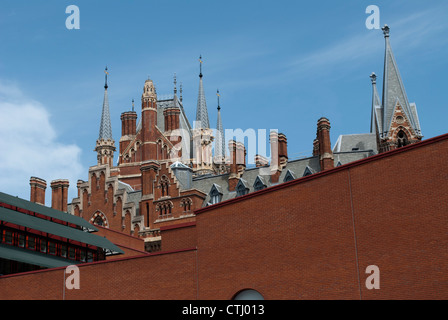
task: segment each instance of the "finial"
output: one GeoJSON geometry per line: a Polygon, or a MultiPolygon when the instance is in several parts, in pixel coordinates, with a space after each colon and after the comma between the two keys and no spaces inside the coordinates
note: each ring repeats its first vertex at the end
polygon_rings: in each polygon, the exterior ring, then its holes
{"type": "Polygon", "coordinates": [[[108,74],[108,70],[107,65],[104,72],[105,72],[105,84],[104,88],[107,89],[108,87],[107,81],[107,77],[109,73],[108,74]]]}
{"type": "Polygon", "coordinates": [[[218,108],[217,106],[218,112],[221,108],[220,107],[220,98],[219,100],[220,96],[219,89],[217,89],[217,94],[218,104],[218,108]]]}
{"type": "Polygon", "coordinates": [[[376,79],[377,77],[375,73],[373,71],[372,74],[370,76],[372,83],[372,84],[376,84],[376,79]]]}
{"type": "Polygon", "coordinates": [[[177,95],[177,82],[176,73],[174,73],[174,95],[177,95]]]}
{"type": "Polygon", "coordinates": [[[202,58],[201,54],[199,58],[200,66],[200,72],[199,76],[201,79],[203,75],[202,74],[202,66],[203,60],[202,62],[202,58]]]}
{"type": "Polygon", "coordinates": [[[183,99],[182,95],[183,91],[182,81],[180,84],[180,101],[181,103],[183,99]]]}
{"type": "Polygon", "coordinates": [[[383,28],[382,28],[384,36],[387,37],[389,37],[390,28],[389,27],[386,23],[383,28]]]}
{"type": "Polygon", "coordinates": [[[134,99],[132,99],[132,110],[134,113],[134,99]]]}

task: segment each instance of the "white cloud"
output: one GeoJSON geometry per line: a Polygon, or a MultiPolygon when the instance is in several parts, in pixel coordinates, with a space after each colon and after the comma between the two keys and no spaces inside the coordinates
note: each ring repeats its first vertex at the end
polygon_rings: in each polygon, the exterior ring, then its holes
{"type": "MultiPolygon", "coordinates": [[[[384,45],[383,34],[382,30],[368,30],[363,26],[359,28],[353,34],[349,35],[344,39],[330,44],[322,49],[300,55],[290,62],[291,71],[302,75],[308,77],[313,74],[319,74],[324,70],[334,70],[338,68],[345,70],[349,67],[355,65],[364,64],[366,60],[376,57],[378,52],[383,52],[384,45]]],[[[391,43],[395,54],[400,50],[414,55],[419,53],[426,54],[422,47],[426,46],[426,51],[428,48],[439,48],[445,45],[447,41],[445,35],[448,29],[448,21],[446,17],[445,3],[443,7],[435,7],[409,15],[397,15],[396,19],[389,18],[390,23],[383,19],[381,21],[382,27],[386,22],[391,28],[391,43]]]]}
{"type": "Polygon", "coordinates": [[[51,193],[50,182],[55,179],[69,179],[70,183],[69,194],[69,202],[76,194],[76,181],[85,171],[80,161],[81,149],[76,145],[57,141],[57,134],[51,123],[51,117],[47,109],[41,104],[26,97],[16,85],[8,83],[0,82],[0,171],[0,191],[29,200],[30,194],[29,180],[32,175],[47,180],[46,205],[51,204],[51,193]]]}

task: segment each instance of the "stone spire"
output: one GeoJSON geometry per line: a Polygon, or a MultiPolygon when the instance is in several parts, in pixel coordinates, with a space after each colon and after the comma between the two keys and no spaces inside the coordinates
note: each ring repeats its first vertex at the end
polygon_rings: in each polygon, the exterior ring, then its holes
{"type": "Polygon", "coordinates": [[[206,102],[203,85],[202,62],[203,64],[202,57],[201,55],[199,59],[200,65],[200,70],[199,79],[200,77],[199,86],[199,90],[197,104],[196,119],[195,123],[194,128],[199,129],[201,128],[204,129],[210,128],[208,113],[206,102]]]}
{"type": "Polygon", "coordinates": [[[391,129],[392,122],[394,115],[395,108],[399,105],[406,116],[412,128],[419,134],[420,128],[419,128],[416,110],[409,102],[399,71],[390,43],[390,35],[389,37],[390,29],[386,24],[382,29],[385,37],[385,52],[384,65],[383,86],[382,101],[383,105],[382,134],[386,136],[391,129]]]}
{"type": "Polygon", "coordinates": [[[371,123],[370,132],[372,133],[376,133],[376,123],[375,125],[376,117],[376,110],[377,108],[381,108],[381,101],[377,90],[376,81],[377,77],[375,73],[372,72],[370,76],[372,83],[372,102],[371,119],[371,123]]]}
{"type": "Polygon", "coordinates": [[[104,95],[102,113],[100,127],[99,136],[99,140],[103,139],[104,140],[112,140],[112,132],[110,114],[108,96],[108,84],[107,82],[108,70],[106,66],[105,73],[105,84],[104,89],[105,87],[104,95]]]}
{"type": "Polygon", "coordinates": [[[112,135],[112,130],[110,116],[108,96],[108,84],[107,82],[108,70],[106,66],[104,73],[105,72],[104,100],[103,101],[102,113],[100,126],[99,135],[94,151],[98,153],[97,157],[98,165],[102,165],[107,164],[111,167],[113,166],[113,154],[116,149],[112,135]]]}
{"type": "Polygon", "coordinates": [[[384,71],[383,78],[383,87],[382,98],[380,101],[376,86],[376,76],[372,73],[371,78],[373,87],[372,108],[371,133],[376,132],[378,145],[378,151],[381,153],[421,141],[422,137],[417,111],[416,103],[409,103],[393,52],[390,43],[390,28],[386,25],[382,28],[385,39],[384,71]]]}
{"type": "Polygon", "coordinates": [[[217,109],[218,111],[217,120],[216,134],[215,151],[215,157],[219,160],[221,160],[225,158],[225,138],[224,133],[221,116],[220,98],[220,94],[218,89],[217,92],[218,105],[217,109]]]}

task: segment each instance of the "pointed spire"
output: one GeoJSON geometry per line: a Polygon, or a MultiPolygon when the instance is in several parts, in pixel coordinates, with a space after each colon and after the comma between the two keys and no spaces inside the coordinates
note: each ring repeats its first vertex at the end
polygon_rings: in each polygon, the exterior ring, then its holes
{"type": "Polygon", "coordinates": [[[99,140],[113,140],[110,116],[108,97],[108,90],[107,92],[108,86],[107,82],[108,70],[106,66],[105,73],[105,84],[104,89],[105,87],[104,95],[102,113],[100,127],[99,136],[99,140]]]}
{"type": "Polygon", "coordinates": [[[112,135],[112,130],[110,116],[108,97],[108,85],[107,80],[108,72],[106,66],[105,72],[105,76],[104,97],[102,111],[100,127],[98,140],[96,142],[96,146],[94,150],[97,154],[98,165],[109,165],[111,168],[113,165],[113,155],[116,149],[112,135]]]}
{"type": "Polygon", "coordinates": [[[220,94],[218,89],[217,91],[218,107],[217,106],[218,113],[217,120],[217,124],[215,148],[215,156],[219,159],[217,160],[221,160],[226,157],[225,156],[225,138],[224,133],[221,116],[220,98],[220,94]]]}
{"type": "Polygon", "coordinates": [[[383,110],[383,122],[382,120],[383,127],[380,133],[385,134],[389,131],[392,122],[395,106],[399,103],[409,120],[412,127],[416,130],[416,121],[410,110],[410,106],[399,71],[398,67],[393,54],[390,43],[390,35],[389,37],[390,29],[386,24],[382,29],[385,37],[385,52],[384,65],[383,88],[382,98],[383,110]]]}
{"type": "Polygon", "coordinates": [[[371,134],[376,132],[375,127],[376,113],[375,109],[378,107],[381,107],[381,103],[377,89],[376,82],[377,77],[375,73],[371,72],[373,73],[370,76],[372,83],[372,101],[371,120],[371,126],[370,130],[371,134]]]}
{"type": "Polygon", "coordinates": [[[201,55],[199,59],[200,63],[200,74],[199,89],[196,115],[195,128],[210,128],[209,121],[208,113],[205,96],[203,85],[202,64],[202,57],[201,55]]]}
{"type": "Polygon", "coordinates": [[[180,101],[182,104],[183,96],[183,86],[181,81],[180,86],[180,101]]]}
{"type": "Polygon", "coordinates": [[[104,87],[107,91],[108,86],[107,82],[108,70],[107,65],[104,72],[105,72],[105,85],[104,87]]]}
{"type": "Polygon", "coordinates": [[[176,97],[177,93],[177,80],[176,73],[174,73],[174,94],[176,97]]]}

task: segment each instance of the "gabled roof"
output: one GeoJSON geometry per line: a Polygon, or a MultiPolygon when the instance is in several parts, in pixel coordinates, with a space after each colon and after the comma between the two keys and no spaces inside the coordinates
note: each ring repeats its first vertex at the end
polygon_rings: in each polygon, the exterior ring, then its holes
{"type": "Polygon", "coordinates": [[[214,183],[212,186],[211,190],[210,190],[209,194],[214,194],[212,193],[216,192],[222,195],[223,194],[221,186],[218,185],[214,183]]]}
{"type": "Polygon", "coordinates": [[[172,163],[170,167],[172,168],[176,168],[191,169],[188,166],[178,161],[174,162],[173,165],[172,163]]]}
{"type": "Polygon", "coordinates": [[[294,172],[288,169],[284,178],[283,181],[286,182],[296,179],[295,174],[294,172]]]}
{"type": "Polygon", "coordinates": [[[312,174],[315,172],[308,166],[307,165],[304,171],[303,176],[307,176],[312,174]]]}
{"type": "MultiPolygon", "coordinates": [[[[374,133],[370,133],[366,134],[357,134],[339,135],[338,139],[333,148],[333,152],[342,152],[363,151],[371,150],[375,153],[377,153],[377,149],[376,134],[374,133]]],[[[377,117],[374,119],[378,119],[377,117]]]]}
{"type": "Polygon", "coordinates": [[[0,192],[0,203],[4,203],[14,207],[21,208],[50,218],[55,219],[84,228],[88,230],[95,231],[99,231],[96,227],[92,225],[82,218],[48,207],[13,196],[0,192]]]}
{"type": "Polygon", "coordinates": [[[72,228],[62,224],[57,223],[47,220],[16,211],[2,207],[0,207],[0,220],[6,222],[43,232],[49,234],[94,246],[107,250],[113,253],[124,253],[121,249],[105,238],[91,233],[82,231],[78,229],[72,228]]]}
{"type": "Polygon", "coordinates": [[[237,184],[236,189],[237,189],[242,186],[246,189],[249,189],[249,185],[248,185],[247,181],[241,178],[240,178],[237,184]]]}
{"type": "Polygon", "coordinates": [[[23,249],[8,245],[4,245],[0,244],[0,257],[9,260],[18,261],[29,264],[36,265],[46,268],[66,267],[66,266],[79,264],[81,262],[77,261],[71,260],[48,255],[40,252],[23,249]]]}

